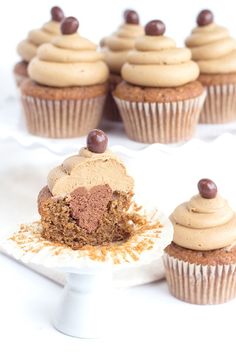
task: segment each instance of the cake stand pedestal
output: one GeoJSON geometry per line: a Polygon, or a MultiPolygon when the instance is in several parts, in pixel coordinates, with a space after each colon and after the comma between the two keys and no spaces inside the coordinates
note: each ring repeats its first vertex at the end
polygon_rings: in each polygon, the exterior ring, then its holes
{"type": "Polygon", "coordinates": [[[82,338],[97,338],[103,336],[106,330],[106,327],[109,322],[108,316],[110,312],[111,287],[112,275],[111,266],[110,268],[96,271],[84,272],[81,270],[77,272],[75,270],[66,274],[66,283],[54,322],[55,328],[66,335],[82,338]]]}
{"type": "Polygon", "coordinates": [[[26,264],[31,264],[65,272],[67,280],[54,321],[55,328],[66,335],[83,338],[97,338],[106,333],[106,326],[112,324],[109,320],[111,295],[112,283],[112,275],[116,271],[124,272],[137,269],[142,265],[147,265],[156,260],[161,260],[165,247],[173,240],[173,227],[169,219],[156,209],[150,208],[139,210],[141,221],[136,223],[133,235],[127,241],[101,246],[88,246],[78,250],[74,250],[64,245],[56,244],[47,240],[42,237],[43,228],[40,221],[22,225],[19,231],[2,241],[0,245],[4,252],[26,264]]]}

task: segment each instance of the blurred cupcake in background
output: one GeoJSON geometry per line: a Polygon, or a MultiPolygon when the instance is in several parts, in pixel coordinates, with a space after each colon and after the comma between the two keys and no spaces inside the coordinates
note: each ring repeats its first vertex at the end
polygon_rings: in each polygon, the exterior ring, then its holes
{"type": "Polygon", "coordinates": [[[60,35],[60,24],[64,17],[64,13],[60,7],[55,6],[51,8],[51,20],[43,25],[44,26],[40,29],[33,30],[29,32],[27,38],[19,43],[17,47],[17,51],[20,57],[21,57],[21,61],[15,64],[14,69],[14,76],[18,87],[24,79],[28,77],[27,68],[29,63],[32,58],[36,56],[37,49],[41,44],[50,42],[54,37],[60,35]]]}
{"type": "Polygon", "coordinates": [[[117,84],[121,82],[121,70],[122,66],[126,61],[129,50],[134,48],[135,39],[140,36],[144,35],[144,29],[139,23],[139,17],[136,11],[132,10],[126,10],[124,13],[124,23],[119,27],[117,31],[110,36],[103,39],[100,43],[105,56],[105,60],[109,67],[110,71],[110,76],[109,80],[110,86],[110,92],[107,98],[105,106],[105,110],[104,114],[107,119],[114,120],[121,120],[119,112],[112,96],[111,92],[113,92],[117,84]]]}
{"type": "Polygon", "coordinates": [[[145,143],[173,143],[188,140],[193,136],[199,119],[199,115],[205,98],[205,92],[201,83],[197,80],[199,75],[199,69],[197,64],[191,60],[191,51],[186,48],[177,48],[174,40],[168,37],[164,36],[165,30],[165,26],[163,22],[159,20],[153,20],[146,25],[145,30],[145,35],[138,38],[135,42],[135,49],[128,53],[126,63],[123,65],[121,73],[124,81],[118,84],[113,94],[120,111],[128,137],[134,140],[145,143]]]}
{"type": "Polygon", "coordinates": [[[195,304],[219,304],[230,300],[236,297],[236,213],[232,210],[227,201],[218,194],[216,184],[212,181],[208,179],[201,179],[198,184],[199,193],[191,198],[190,201],[183,203],[176,208],[170,217],[174,227],[174,236],[173,241],[165,250],[164,261],[166,272],[166,276],[170,291],[174,296],[181,300],[195,304]]]}
{"type": "Polygon", "coordinates": [[[86,134],[92,129],[97,127],[100,121],[108,88],[109,69],[103,59],[103,54],[96,50],[96,45],[79,35],[78,30],[79,24],[76,18],[72,17],[66,17],[61,24],[61,35],[54,38],[51,43],[44,44],[39,47],[37,51],[37,56],[31,60],[28,69],[30,79],[24,80],[21,87],[22,102],[28,130],[31,134],[52,138],[66,138],[82,136],[86,134]]]}
{"type": "Polygon", "coordinates": [[[186,39],[186,46],[191,49],[192,57],[197,63],[200,69],[200,75],[199,79],[207,90],[207,96],[200,118],[200,123],[215,124],[226,123],[236,119],[236,40],[231,37],[227,29],[214,23],[214,18],[213,13],[209,10],[202,10],[197,17],[197,27],[193,29],[192,34],[186,39]]]}

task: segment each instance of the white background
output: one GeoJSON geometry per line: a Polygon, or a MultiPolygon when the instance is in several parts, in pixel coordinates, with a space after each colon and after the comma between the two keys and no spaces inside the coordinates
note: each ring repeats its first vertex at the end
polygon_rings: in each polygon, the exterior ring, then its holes
{"type": "MultiPolygon", "coordinates": [[[[166,282],[134,288],[126,291],[115,291],[114,296],[114,306],[113,321],[105,338],[100,340],[80,340],[64,336],[53,329],[52,320],[58,298],[61,292],[61,288],[1,255],[0,258],[0,277],[1,281],[0,300],[0,353],[42,353],[52,351],[58,353],[152,353],[235,353],[235,321],[236,301],[220,306],[196,306],[183,303],[173,298],[168,292],[166,282]]],[[[231,31],[232,35],[236,37],[236,6],[234,1],[216,1],[166,0],[162,1],[140,0],[129,1],[119,0],[82,0],[52,1],[0,0],[0,41],[1,45],[0,66],[0,99],[16,93],[11,74],[12,67],[18,59],[15,49],[18,42],[26,37],[28,31],[41,26],[48,20],[50,7],[54,5],[61,6],[67,15],[72,15],[78,18],[81,24],[79,33],[98,43],[101,38],[115,30],[121,22],[121,14],[125,8],[135,8],[140,14],[141,20],[144,24],[151,19],[158,18],[166,22],[167,34],[175,39],[180,46],[195,24],[196,14],[203,8],[210,8],[214,11],[217,22],[228,27],[231,31]]],[[[160,194],[158,204],[163,206],[166,212],[170,211],[177,201],[181,201],[196,192],[192,182],[201,177],[198,168],[190,169],[194,162],[187,153],[182,159],[174,159],[173,170],[168,169],[168,178],[165,179],[166,160],[152,161],[156,169],[160,168],[160,177],[156,178],[160,194]],[[171,204],[167,202],[175,189],[176,195],[172,199],[171,204]],[[183,185],[182,189],[176,186],[183,185]]],[[[25,210],[24,204],[33,205],[32,193],[27,192],[27,182],[32,190],[38,191],[45,178],[39,166],[37,171],[35,155],[33,175],[38,177],[33,181],[24,177],[16,182],[26,185],[24,192],[18,192],[16,205],[14,197],[15,189],[10,187],[6,179],[9,172],[13,181],[16,167],[26,154],[34,155],[32,151],[26,153],[22,152],[17,144],[2,144],[0,151],[1,167],[8,166],[0,176],[1,186],[9,189],[8,213],[0,213],[1,225],[9,217],[10,209],[14,210],[13,215],[19,218],[21,210],[25,210]],[[12,168],[5,164],[8,160],[12,160],[12,168]],[[18,163],[14,165],[14,156],[18,163]]],[[[235,169],[235,145],[233,150],[227,146],[215,154],[213,163],[209,156],[209,163],[204,159],[204,165],[209,176],[212,164],[214,164],[213,175],[219,178],[219,185],[224,194],[234,203],[235,181],[232,173],[235,169]]],[[[199,156],[194,155],[200,167],[204,149],[199,156]]],[[[19,172],[29,165],[28,159],[19,172]]],[[[0,196],[0,202],[3,210],[2,200],[0,196]]],[[[7,120],[8,116],[0,117],[7,120]]],[[[32,210],[31,215],[36,211],[32,210]]]]}

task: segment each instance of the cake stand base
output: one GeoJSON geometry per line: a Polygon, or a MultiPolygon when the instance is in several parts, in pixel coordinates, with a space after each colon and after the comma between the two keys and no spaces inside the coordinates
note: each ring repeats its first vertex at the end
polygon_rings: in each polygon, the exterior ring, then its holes
{"type": "Polygon", "coordinates": [[[67,273],[66,279],[67,281],[63,291],[62,297],[54,323],[55,328],[59,331],[67,335],[82,338],[97,338],[103,336],[106,331],[106,327],[109,322],[108,315],[109,317],[111,286],[112,274],[111,269],[107,270],[100,270],[88,273],[67,273]]]}

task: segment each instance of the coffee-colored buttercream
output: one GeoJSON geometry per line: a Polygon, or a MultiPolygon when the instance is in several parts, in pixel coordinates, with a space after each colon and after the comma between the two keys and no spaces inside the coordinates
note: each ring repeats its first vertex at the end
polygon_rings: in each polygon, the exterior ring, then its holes
{"type": "Polygon", "coordinates": [[[111,72],[115,73],[120,74],[121,69],[122,65],[126,62],[128,51],[134,48],[135,39],[140,36],[144,35],[144,30],[142,26],[138,25],[130,24],[122,24],[118,29],[112,36],[103,39],[103,51],[105,56],[105,60],[110,68],[111,72]]]}
{"type": "Polygon", "coordinates": [[[87,86],[101,84],[107,81],[109,73],[108,68],[103,59],[103,54],[96,51],[96,45],[81,36],[77,33],[69,35],[61,35],[53,39],[51,43],[44,44],[38,48],[37,55],[30,63],[28,71],[31,78],[38,83],[49,86],[58,87],[87,86]]]}
{"type": "Polygon", "coordinates": [[[177,87],[188,83],[197,79],[199,75],[199,69],[196,63],[191,60],[191,51],[186,48],[177,48],[174,40],[165,36],[149,36],[145,35],[137,39],[135,43],[135,50],[130,51],[127,56],[127,61],[122,68],[122,76],[125,81],[135,85],[149,87],[177,87]]]}
{"type": "Polygon", "coordinates": [[[84,148],[80,150],[79,154],[68,158],[62,163],[62,165],[55,168],[48,174],[48,186],[53,196],[64,196],[70,193],[79,187],[84,187],[88,190],[95,186],[108,184],[113,192],[118,191],[127,193],[132,192],[134,184],[133,178],[129,176],[123,163],[110,151],[106,151],[103,153],[91,153],[88,149],[84,148]]]}
{"type": "Polygon", "coordinates": [[[230,207],[225,199],[218,195],[212,199],[203,198],[199,195],[195,195],[189,202],[186,202],[178,206],[171,215],[170,218],[174,226],[174,242],[180,246],[189,249],[203,251],[214,250],[230,246],[230,245],[236,241],[236,214],[230,207]]]}
{"type": "Polygon", "coordinates": [[[26,39],[20,42],[17,47],[17,51],[20,56],[24,61],[29,62],[32,58],[36,56],[37,48],[42,44],[51,42],[52,39],[60,34],[60,23],[55,21],[49,21],[48,23],[44,24],[42,28],[40,29],[30,31],[26,39]]]}
{"type": "Polygon", "coordinates": [[[225,28],[212,23],[212,24],[205,26],[201,26],[197,27],[193,30],[191,35],[187,38],[186,42],[186,46],[191,49],[192,54],[192,58],[198,63],[201,73],[206,74],[225,74],[229,73],[236,72],[236,40],[230,37],[229,31],[225,28]]]}

